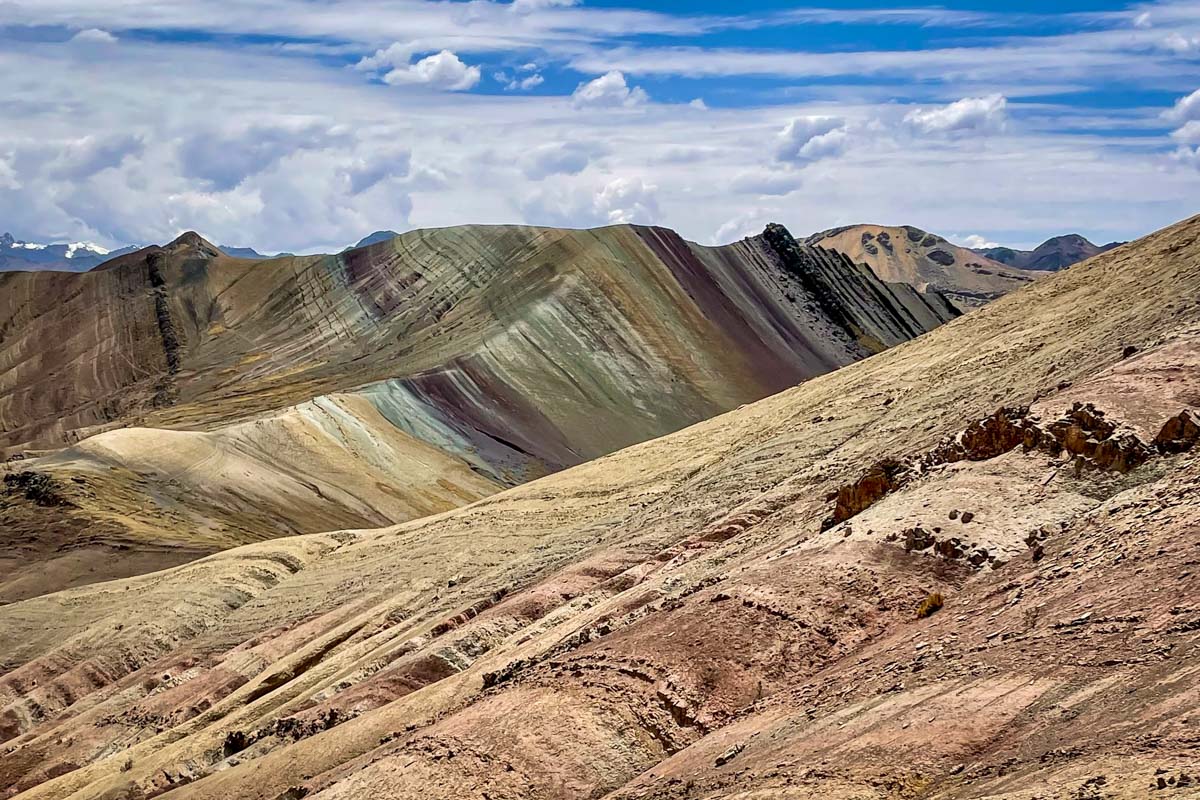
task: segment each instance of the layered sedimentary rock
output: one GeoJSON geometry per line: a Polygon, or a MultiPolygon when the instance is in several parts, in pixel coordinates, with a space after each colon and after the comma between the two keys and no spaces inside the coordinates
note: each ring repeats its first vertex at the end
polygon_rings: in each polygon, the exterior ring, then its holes
{"type": "Polygon", "coordinates": [[[0,606],[0,787],[26,800],[37,798],[583,798],[1011,797],[1190,796],[1200,764],[1194,725],[1200,621],[1195,553],[1200,544],[1200,463],[1191,447],[1200,376],[1200,217],[1036,283],[931,333],[747,407],[431,518],[382,529],[286,537],[238,548],[168,571],[0,606]],[[1154,452],[1125,471],[1074,467],[1076,458],[982,433],[997,408],[1027,408],[1049,431],[1060,418],[1107,440],[1125,430],[1154,452]],[[975,457],[945,459],[822,531],[842,488],[885,456],[903,465],[945,448],[975,457]]]}
{"type": "Polygon", "coordinates": [[[974,308],[1022,287],[1045,273],[995,261],[978,252],[954,245],[943,238],[911,226],[891,227],[871,225],[854,225],[811,235],[806,242],[843,253],[855,261],[866,263],[882,280],[908,283],[921,289],[931,288],[946,295],[962,310],[974,308]]]}
{"type": "Polygon", "coordinates": [[[941,296],[883,282],[842,256],[796,244],[783,228],[721,249],[694,246],[666,229],[619,226],[590,232],[505,226],[416,231],[336,255],[251,261],[230,258],[195,234],[115,260],[90,274],[0,274],[0,452],[20,460],[8,468],[51,476],[68,501],[48,510],[14,491],[0,496],[0,517],[11,532],[0,556],[26,570],[0,583],[0,601],[37,593],[38,564],[49,559],[45,589],[145,571],[149,552],[160,566],[270,536],[385,525],[435,513],[680,428],[832,370],[931,330],[957,313],[941,296]]]}

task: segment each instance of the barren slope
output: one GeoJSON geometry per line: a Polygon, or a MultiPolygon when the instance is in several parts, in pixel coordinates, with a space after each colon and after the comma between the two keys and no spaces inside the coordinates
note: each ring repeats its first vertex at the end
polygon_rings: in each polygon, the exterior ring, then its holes
{"type": "Polygon", "coordinates": [[[21,458],[7,466],[7,492],[0,493],[0,562],[12,567],[0,581],[0,602],[100,579],[132,575],[270,536],[392,524],[456,507],[512,485],[671,431],[808,379],[925,332],[955,314],[943,298],[881,283],[867,269],[820,250],[798,246],[783,229],[724,248],[700,248],[663,229],[623,227],[590,231],[489,227],[419,231],[335,256],[248,261],[228,258],[196,235],[119,259],[88,275],[18,274],[0,276],[0,439],[21,458]],[[28,447],[79,441],[66,452],[30,453],[28,447]]]}
{"type": "Polygon", "coordinates": [[[381,530],[291,537],[238,548],[168,571],[0,607],[1,784],[24,798],[460,798],[1143,797],[1160,785],[1166,797],[1194,796],[1200,754],[1194,731],[1198,687],[1200,466],[1187,451],[1200,433],[1193,415],[1200,404],[1200,217],[1028,287],[910,343],[729,414],[429,519],[381,530]],[[926,620],[915,612],[932,591],[943,594],[944,607],[926,620]]]}
{"type": "Polygon", "coordinates": [[[857,225],[816,234],[808,238],[807,243],[844,253],[854,261],[868,264],[882,280],[908,283],[919,288],[931,287],[945,294],[963,310],[969,310],[1020,288],[1045,274],[1003,264],[971,250],[954,245],[941,237],[910,226],[890,227],[871,225],[857,225]]]}

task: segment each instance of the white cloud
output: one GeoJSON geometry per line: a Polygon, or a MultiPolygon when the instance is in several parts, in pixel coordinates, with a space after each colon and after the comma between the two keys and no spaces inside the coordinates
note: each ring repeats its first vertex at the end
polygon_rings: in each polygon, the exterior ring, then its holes
{"type": "Polygon", "coordinates": [[[760,208],[753,208],[740,213],[720,225],[710,240],[712,244],[717,245],[725,244],[758,234],[765,230],[766,226],[775,219],[775,212],[760,208]]]}
{"type": "Polygon", "coordinates": [[[522,204],[521,209],[527,223],[568,227],[588,227],[617,224],[657,224],[662,216],[657,195],[658,187],[647,183],[638,177],[617,177],[601,186],[561,186],[534,195],[522,204]]]}
{"type": "Polygon", "coordinates": [[[360,71],[372,72],[388,68],[407,67],[414,52],[414,45],[409,42],[395,42],[387,47],[376,51],[372,56],[363,57],[354,68],[360,71]]]}
{"type": "Polygon", "coordinates": [[[1005,128],[1007,116],[1007,100],[1001,93],[986,96],[964,98],[946,106],[930,109],[917,109],[910,112],[904,117],[904,123],[916,132],[929,135],[946,134],[952,135],[977,134],[1000,131],[1005,128]]]}
{"type": "Polygon", "coordinates": [[[963,238],[960,243],[964,247],[975,250],[996,248],[1001,246],[1000,244],[989,240],[981,235],[973,234],[963,238]]]}
{"type": "Polygon", "coordinates": [[[467,65],[454,53],[448,50],[443,50],[435,54],[424,58],[412,64],[397,67],[383,75],[383,81],[391,85],[421,85],[444,91],[467,91],[479,83],[481,75],[480,67],[467,65]]]}
{"type": "Polygon", "coordinates": [[[1135,17],[1133,21],[1134,27],[1140,29],[1147,29],[1152,27],[1152,21],[1150,12],[1142,12],[1135,17]]]}
{"type": "Polygon", "coordinates": [[[118,41],[117,37],[109,32],[98,28],[88,28],[80,31],[73,36],[71,41],[80,43],[105,45],[114,44],[118,41]]]}
{"type": "Polygon", "coordinates": [[[1189,121],[1180,128],[1172,132],[1171,137],[1184,144],[1189,144],[1200,145],[1200,119],[1189,121]]]}
{"type": "Polygon", "coordinates": [[[368,153],[355,158],[346,169],[345,173],[349,183],[351,194],[358,195],[370,190],[383,181],[398,178],[409,177],[411,166],[411,151],[403,147],[388,147],[373,153],[368,153]]]}
{"type": "Polygon", "coordinates": [[[694,98],[688,105],[694,109],[704,111],[708,110],[708,107],[706,103],[703,98],[694,98]]]}
{"type": "Polygon", "coordinates": [[[1200,120],[1200,88],[1187,96],[1179,99],[1171,109],[1164,113],[1164,118],[1172,122],[1183,123],[1194,120],[1200,120]]]}
{"type": "Polygon", "coordinates": [[[579,0],[513,0],[510,7],[515,12],[520,13],[524,13],[551,8],[563,8],[578,5],[579,0]]]}
{"type": "Polygon", "coordinates": [[[344,130],[317,122],[294,124],[256,125],[232,130],[206,130],[190,135],[179,144],[178,153],[183,175],[205,181],[214,189],[222,191],[234,188],[247,178],[269,169],[290,154],[307,150],[323,150],[349,141],[344,130]]]}
{"type": "Polygon", "coordinates": [[[1200,52],[1200,37],[1187,37],[1176,32],[1169,35],[1163,40],[1163,47],[1172,52],[1178,55],[1185,55],[1200,52]]]}
{"type": "Polygon", "coordinates": [[[618,71],[611,71],[591,81],[579,84],[572,96],[572,100],[578,108],[594,108],[635,107],[646,103],[649,99],[647,94],[641,87],[630,87],[627,83],[624,74],[618,71]]]}
{"type": "Polygon", "coordinates": [[[117,167],[128,157],[134,157],[141,154],[145,146],[144,140],[141,136],[129,134],[91,135],[69,142],[64,146],[50,167],[54,175],[63,179],[78,180],[88,177],[102,170],[117,167]]]}
{"type": "Polygon", "coordinates": [[[541,180],[549,176],[558,174],[577,175],[588,167],[591,160],[602,152],[600,147],[580,142],[569,142],[541,146],[530,151],[522,160],[522,172],[531,180],[541,180]]]}
{"type": "Polygon", "coordinates": [[[0,157],[0,188],[16,191],[15,190],[22,188],[14,168],[7,158],[0,157]]]}
{"type": "Polygon", "coordinates": [[[1200,147],[1185,147],[1178,148],[1172,155],[1172,158],[1178,162],[1197,170],[1200,170],[1200,147]]]}
{"type": "Polygon", "coordinates": [[[646,183],[640,178],[618,178],[606,184],[594,197],[594,207],[606,216],[608,223],[627,223],[654,224],[662,219],[657,200],[657,187],[646,183]]]}
{"type": "Polygon", "coordinates": [[[778,161],[790,163],[805,163],[839,155],[845,148],[847,136],[845,120],[839,117],[819,116],[792,118],[777,136],[775,156],[778,161]]]}
{"type": "Polygon", "coordinates": [[[523,76],[520,75],[512,76],[506,73],[500,72],[494,76],[498,82],[503,84],[506,91],[529,91],[544,83],[544,77],[539,73],[535,73],[523,76]]]}

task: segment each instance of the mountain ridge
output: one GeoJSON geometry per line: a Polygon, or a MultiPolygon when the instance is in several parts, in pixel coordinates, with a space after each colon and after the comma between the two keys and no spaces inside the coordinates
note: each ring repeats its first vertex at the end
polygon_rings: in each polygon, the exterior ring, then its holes
{"type": "Polygon", "coordinates": [[[40,487],[33,498],[14,490],[0,506],[0,520],[25,539],[22,573],[0,587],[0,599],[37,591],[40,573],[71,584],[143,566],[147,552],[181,560],[261,538],[382,525],[436,513],[682,427],[919,336],[958,314],[943,297],[880,281],[869,271],[834,253],[798,245],[783,228],[722,248],[702,248],[665,229],[628,226],[579,231],[511,226],[420,230],[341,254],[248,261],[231,257],[194,232],[116,259],[89,273],[4,273],[0,280],[0,453],[15,457],[12,480],[40,487]],[[91,572],[81,572],[71,539],[90,526],[91,572]],[[48,508],[35,501],[47,493],[57,498],[48,508]]]}
{"type": "Polygon", "coordinates": [[[884,226],[861,224],[836,228],[811,235],[805,240],[807,244],[837,250],[855,261],[866,263],[882,280],[907,282],[919,288],[927,286],[945,294],[963,311],[973,309],[1015,290],[1040,277],[1041,273],[1010,267],[952,243],[942,237],[911,226],[884,226]]]}
{"type": "Polygon", "coordinates": [[[429,519],[373,531],[340,531],[253,544],[164,572],[0,607],[2,784],[26,800],[97,797],[389,799],[544,796],[549,798],[882,797],[912,786],[944,797],[1144,795],[1151,786],[1190,786],[1197,762],[1191,721],[1197,638],[1194,573],[1180,567],[1200,543],[1200,470],[1184,436],[1200,373],[1200,220],[1199,216],[1040,281],[920,337],[746,407],[429,519]],[[1070,441],[1065,453],[1023,448],[1003,423],[1018,419],[1070,441]],[[823,525],[844,490],[870,487],[863,509],[832,527],[823,525]],[[1120,468],[1111,456],[1140,453],[1120,468]]]}
{"type": "Polygon", "coordinates": [[[1053,271],[1061,270],[1092,257],[1122,246],[1126,242],[1114,242],[1101,246],[1096,245],[1080,234],[1068,234],[1050,238],[1032,251],[1024,251],[1005,247],[975,248],[973,252],[1007,265],[1023,269],[1053,271]]]}

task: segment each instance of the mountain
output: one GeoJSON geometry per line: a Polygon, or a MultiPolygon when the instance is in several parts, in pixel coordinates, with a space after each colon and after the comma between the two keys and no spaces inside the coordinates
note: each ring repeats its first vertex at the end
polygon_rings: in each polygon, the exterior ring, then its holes
{"type": "Polygon", "coordinates": [[[272,257],[258,252],[252,248],[244,247],[231,247],[223,245],[218,247],[223,253],[231,257],[254,260],[264,260],[272,257]]]}
{"type": "Polygon", "coordinates": [[[943,297],[885,283],[841,256],[799,244],[781,227],[724,248],[701,248],[664,229],[620,226],[589,231],[477,226],[414,232],[346,253],[254,261],[232,258],[194,233],[114,260],[85,275],[52,272],[0,274],[0,457],[16,457],[6,477],[16,487],[0,506],[0,521],[10,530],[0,601],[177,564],[218,550],[271,537],[386,525],[444,512],[504,489],[682,428],[917,337],[957,314],[943,297]]]}
{"type": "MultiPolygon", "coordinates": [[[[108,261],[138,251],[139,247],[132,246],[110,251],[92,243],[40,244],[16,240],[10,233],[0,234],[0,271],[25,271],[48,270],[75,272],[86,272],[108,261]]],[[[247,259],[264,259],[269,258],[250,248],[229,247],[221,246],[221,250],[229,256],[247,259]]]]}
{"type": "Polygon", "coordinates": [[[373,233],[360,240],[352,249],[365,247],[383,242],[398,237],[400,234],[390,230],[381,230],[373,233]]]}
{"type": "Polygon", "coordinates": [[[43,244],[17,240],[9,233],[2,233],[0,237],[0,271],[31,270],[61,270],[75,272],[83,272],[91,269],[109,259],[133,251],[134,247],[112,252],[94,244],[84,242],[53,244],[43,244]]]}
{"type": "MultiPolygon", "coordinates": [[[[72,797],[257,798],[372,798],[1094,797],[1195,796],[1195,674],[1199,666],[1200,461],[1188,452],[1200,434],[1200,221],[1197,217],[1025,287],[930,333],[746,407],[433,517],[375,530],[339,531],[261,541],[161,572],[0,606],[1,786],[25,800],[72,797]]],[[[676,243],[669,251],[713,266],[769,256],[760,239],[715,252],[676,243]]],[[[587,248],[588,234],[554,233],[557,257],[578,248],[593,255],[578,279],[602,280],[610,248],[587,248]]],[[[650,229],[623,228],[589,236],[631,249],[676,240],[650,229]]],[[[538,234],[511,232],[530,257],[551,244],[538,234]]]]}
{"type": "Polygon", "coordinates": [[[807,243],[835,250],[858,262],[866,263],[883,280],[909,283],[919,288],[930,287],[945,294],[962,310],[969,310],[1022,287],[1043,274],[1007,266],[967,249],[952,244],[944,238],[910,226],[894,227],[871,225],[854,225],[814,234],[807,239],[807,243]]]}
{"type": "Polygon", "coordinates": [[[1002,247],[976,249],[972,251],[994,261],[1018,268],[1032,270],[1057,271],[1116,248],[1125,244],[1119,241],[1102,246],[1097,246],[1081,235],[1071,234],[1051,238],[1032,251],[1023,251],[1002,247]]]}

